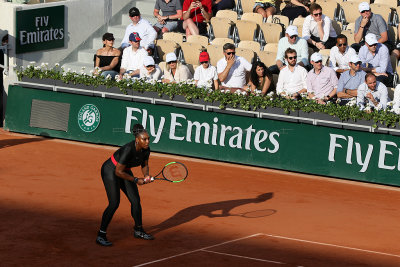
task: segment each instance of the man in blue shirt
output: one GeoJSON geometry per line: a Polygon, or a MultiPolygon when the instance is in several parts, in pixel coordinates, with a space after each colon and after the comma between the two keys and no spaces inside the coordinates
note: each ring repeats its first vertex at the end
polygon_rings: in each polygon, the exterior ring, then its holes
{"type": "Polygon", "coordinates": [[[349,64],[350,70],[343,72],[340,77],[338,82],[337,91],[337,98],[340,99],[339,105],[344,105],[348,103],[351,99],[357,96],[357,87],[365,81],[365,77],[366,73],[360,69],[362,63],[360,57],[356,54],[351,56],[349,64]]]}

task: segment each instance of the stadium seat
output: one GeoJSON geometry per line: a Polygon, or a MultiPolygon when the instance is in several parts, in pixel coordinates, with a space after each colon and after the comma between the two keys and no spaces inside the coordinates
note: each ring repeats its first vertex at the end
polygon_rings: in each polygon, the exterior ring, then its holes
{"type": "Polygon", "coordinates": [[[187,64],[198,65],[199,63],[199,56],[200,52],[204,50],[204,48],[201,44],[195,43],[185,42],[183,43],[182,43],[180,52],[179,56],[180,60],[185,62],[187,64]]]}
{"type": "Polygon", "coordinates": [[[268,43],[278,43],[280,39],[283,35],[282,27],[280,24],[270,23],[263,23],[260,27],[260,33],[258,39],[258,40],[262,46],[268,43]]]}
{"type": "Polygon", "coordinates": [[[268,43],[264,46],[263,50],[265,51],[274,52],[272,53],[277,53],[278,49],[278,43],[268,43]]]}
{"type": "Polygon", "coordinates": [[[322,55],[323,61],[322,60],[323,65],[328,65],[329,61],[330,53],[330,49],[322,49],[318,51],[320,52],[319,53],[322,55]]]}
{"type": "Polygon", "coordinates": [[[192,35],[188,36],[186,41],[190,43],[197,43],[205,47],[208,45],[208,38],[206,36],[198,35],[192,35]]]}
{"type": "Polygon", "coordinates": [[[242,13],[240,14],[248,13],[252,13],[253,11],[254,6],[255,2],[255,0],[241,0],[242,13]]]}
{"type": "Polygon", "coordinates": [[[245,58],[248,62],[252,63],[254,62],[256,58],[255,57],[256,53],[253,50],[245,48],[236,48],[236,55],[245,58]]]}
{"type": "Polygon", "coordinates": [[[226,18],[211,17],[211,24],[213,36],[216,38],[229,38],[233,35],[234,23],[230,20],[226,18]]]}
{"type": "Polygon", "coordinates": [[[244,48],[249,49],[257,53],[259,50],[260,52],[260,44],[258,42],[254,41],[251,41],[245,40],[238,43],[238,48],[244,48]]]}
{"type": "Polygon", "coordinates": [[[235,11],[229,10],[220,10],[216,13],[215,17],[222,18],[226,18],[235,23],[238,19],[238,15],[235,11]]]}
{"type": "Polygon", "coordinates": [[[340,7],[339,3],[334,0],[318,0],[317,2],[322,8],[323,14],[324,14],[333,20],[337,19],[339,17],[340,7]]]}
{"type": "Polygon", "coordinates": [[[230,43],[234,44],[234,41],[232,39],[228,38],[216,38],[212,41],[212,45],[220,45],[222,46],[227,43],[230,43]]]}
{"type": "Polygon", "coordinates": [[[292,21],[292,25],[297,26],[303,26],[305,18],[300,16],[296,18],[292,21]]]}
{"type": "Polygon", "coordinates": [[[163,40],[167,40],[174,41],[174,42],[179,44],[179,45],[183,43],[184,35],[185,34],[174,32],[168,32],[163,34],[163,40]]]}
{"type": "Polygon", "coordinates": [[[257,40],[258,24],[252,21],[242,20],[238,20],[235,26],[235,29],[234,38],[235,43],[239,43],[240,41],[247,40],[253,41],[257,40]]]}
{"type": "Polygon", "coordinates": [[[355,31],[355,22],[353,22],[346,25],[346,30],[350,31],[354,33],[355,31]]]}
{"type": "Polygon", "coordinates": [[[354,32],[346,29],[345,31],[344,29],[341,33],[347,37],[347,41],[349,46],[355,43],[354,38],[354,32]]]}
{"type": "Polygon", "coordinates": [[[396,0],[375,0],[374,3],[375,4],[383,4],[391,6],[389,7],[394,7],[394,8],[398,6],[398,1],[396,0]]]}
{"type": "Polygon", "coordinates": [[[208,45],[206,48],[208,53],[209,53],[211,65],[216,66],[217,62],[222,58],[224,57],[223,50],[223,46],[221,45],[208,45]]]}
{"type": "Polygon", "coordinates": [[[263,16],[261,14],[257,13],[244,13],[241,18],[241,20],[245,20],[252,21],[258,24],[259,25],[261,25],[263,22],[263,16]]]}
{"type": "Polygon", "coordinates": [[[350,1],[346,1],[341,4],[340,19],[343,24],[347,24],[353,22],[357,21],[356,20],[360,15],[358,8],[359,3],[358,2],[350,1]]]}
{"type": "Polygon", "coordinates": [[[261,51],[257,53],[258,57],[259,57],[259,61],[263,62],[267,67],[269,67],[276,64],[276,59],[277,53],[266,51],[261,51]]]}
{"type": "Polygon", "coordinates": [[[388,25],[389,24],[393,24],[392,21],[393,20],[392,15],[392,11],[391,6],[390,6],[386,4],[377,4],[375,3],[370,5],[372,12],[377,14],[381,15],[388,25]]]}
{"type": "Polygon", "coordinates": [[[266,22],[269,23],[275,23],[283,25],[285,29],[289,24],[289,18],[287,16],[281,15],[273,15],[268,17],[266,22]]]}
{"type": "Polygon", "coordinates": [[[173,41],[161,39],[157,39],[159,40],[156,40],[156,46],[157,56],[159,59],[159,61],[165,61],[166,59],[166,54],[172,52],[178,53],[177,52],[179,48],[179,44],[173,41]]]}

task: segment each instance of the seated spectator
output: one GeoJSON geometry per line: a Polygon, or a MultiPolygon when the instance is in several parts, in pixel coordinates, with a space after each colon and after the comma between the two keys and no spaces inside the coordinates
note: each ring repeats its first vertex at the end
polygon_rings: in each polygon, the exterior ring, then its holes
{"type": "Polygon", "coordinates": [[[360,69],[362,64],[361,60],[357,54],[351,56],[349,63],[350,70],[348,70],[342,73],[339,79],[337,89],[337,98],[340,99],[339,105],[346,105],[352,98],[357,96],[357,90],[360,84],[361,84],[365,81],[365,77],[366,73],[360,69]]]}
{"type": "Polygon", "coordinates": [[[297,99],[301,97],[301,93],[307,93],[307,86],[306,82],[307,76],[307,70],[303,67],[297,64],[297,51],[289,47],[285,52],[285,58],[288,64],[287,66],[282,69],[279,75],[277,84],[276,89],[277,94],[286,98],[291,99],[297,99]]]}
{"type": "Polygon", "coordinates": [[[387,86],[390,86],[393,81],[393,71],[390,59],[389,52],[388,48],[383,44],[379,43],[375,35],[375,34],[370,33],[365,36],[365,44],[361,47],[359,52],[359,56],[362,62],[362,69],[366,72],[371,72],[375,74],[377,80],[383,83],[387,86]]]}
{"type": "Polygon", "coordinates": [[[399,115],[400,113],[400,84],[398,84],[395,88],[394,92],[393,101],[394,105],[393,103],[393,111],[397,114],[399,115]]]}
{"type": "Polygon", "coordinates": [[[108,74],[114,79],[116,75],[118,75],[120,71],[120,66],[121,62],[120,61],[121,53],[118,49],[113,47],[114,41],[114,37],[112,33],[105,33],[102,37],[103,43],[103,47],[97,50],[94,58],[95,62],[94,63],[95,69],[94,74],[97,75],[98,73],[98,69],[100,70],[103,77],[107,77],[108,74]]]}
{"type": "Polygon", "coordinates": [[[162,34],[166,32],[171,32],[177,29],[178,24],[178,20],[182,17],[182,6],[180,0],[157,0],[155,5],[153,14],[157,18],[158,22],[153,26],[157,33],[161,33],[162,34]],[[162,12],[162,17],[160,14],[160,9],[162,12]]]}
{"type": "Polygon", "coordinates": [[[331,19],[327,16],[322,14],[322,7],[318,4],[315,3],[310,6],[310,15],[306,17],[303,26],[302,35],[304,39],[308,42],[311,48],[320,50],[323,49],[328,49],[332,48],[335,44],[337,35],[335,30],[333,27],[331,19]]]}
{"type": "Polygon", "coordinates": [[[307,41],[299,37],[297,27],[293,25],[286,27],[285,36],[279,40],[276,61],[276,65],[270,67],[270,71],[274,74],[279,74],[279,71],[284,68],[288,64],[285,60],[285,51],[289,48],[295,49],[297,53],[297,64],[305,68],[309,64],[308,59],[309,55],[307,41]]]}
{"type": "Polygon", "coordinates": [[[212,16],[212,5],[211,0],[185,0],[183,4],[183,14],[182,19],[178,23],[178,31],[186,34],[186,36],[195,35],[207,35],[207,25],[205,21],[209,21],[212,16]]]}
{"type": "Polygon", "coordinates": [[[258,13],[262,15],[264,18],[268,18],[270,16],[274,15],[276,12],[276,0],[256,0],[255,3],[253,10],[254,13],[258,13]]]}
{"type": "Polygon", "coordinates": [[[121,44],[121,48],[122,50],[130,45],[129,37],[132,32],[137,32],[141,37],[142,41],[141,43],[142,47],[148,51],[149,55],[151,55],[154,48],[154,42],[157,36],[157,33],[149,22],[141,17],[139,9],[134,7],[129,10],[129,16],[132,22],[132,23],[127,26],[124,37],[121,44]]]}
{"type": "Polygon", "coordinates": [[[218,91],[219,87],[218,76],[216,68],[210,64],[210,60],[209,55],[207,52],[201,52],[199,56],[199,60],[200,64],[195,70],[194,77],[195,82],[198,87],[203,87],[209,89],[213,88],[218,91]]]}
{"type": "Polygon", "coordinates": [[[143,60],[143,66],[140,70],[140,78],[144,78],[147,80],[154,80],[158,81],[161,79],[162,73],[162,72],[158,65],[156,64],[155,63],[154,59],[150,56],[146,56],[143,60]]]}
{"type": "Polygon", "coordinates": [[[178,63],[177,58],[174,52],[171,52],[166,55],[166,62],[167,64],[162,81],[164,83],[175,83],[182,82],[188,80],[192,78],[192,75],[190,71],[187,66],[183,65],[179,62],[178,63]]]}
{"type": "Polygon", "coordinates": [[[290,21],[292,21],[296,18],[300,16],[303,17],[307,17],[309,14],[309,8],[311,4],[315,2],[315,0],[285,0],[284,2],[286,3],[285,7],[282,9],[281,14],[288,17],[290,21]]]}
{"type": "Polygon", "coordinates": [[[217,67],[218,77],[222,85],[220,88],[223,89],[230,89],[232,93],[238,89],[242,91],[246,83],[246,78],[252,67],[252,66],[245,58],[241,57],[235,55],[235,45],[230,43],[226,43],[223,47],[223,51],[224,57],[217,62],[217,67]]]}
{"type": "Polygon", "coordinates": [[[341,34],[337,37],[336,42],[336,46],[332,47],[330,51],[330,67],[332,67],[337,73],[339,75],[345,71],[349,70],[350,68],[349,61],[350,63],[350,58],[354,55],[356,55],[356,51],[353,48],[348,46],[347,38],[345,35],[341,34]]]}
{"type": "Polygon", "coordinates": [[[394,46],[388,39],[387,25],[385,21],[381,15],[372,13],[368,2],[361,2],[359,6],[360,17],[357,18],[355,22],[354,41],[356,42],[351,46],[358,52],[361,46],[364,45],[366,34],[374,34],[376,37],[379,43],[385,44],[391,52],[393,50],[394,46]]]}
{"type": "Polygon", "coordinates": [[[369,112],[372,110],[366,107],[367,102],[371,108],[378,110],[382,109],[386,109],[387,103],[389,101],[388,94],[388,90],[386,86],[381,82],[377,81],[376,76],[372,73],[367,73],[365,77],[365,82],[361,84],[358,88],[357,103],[361,110],[366,110],[364,111],[369,112]]]}
{"type": "Polygon", "coordinates": [[[149,55],[146,50],[140,45],[141,39],[137,32],[132,32],[129,37],[129,41],[131,46],[126,47],[123,51],[120,73],[121,79],[124,74],[128,74],[131,77],[140,77],[140,70],[142,67],[144,58],[149,55]]]}
{"type": "Polygon", "coordinates": [[[322,55],[318,53],[312,53],[310,60],[314,68],[308,73],[307,78],[307,87],[308,97],[312,99],[316,99],[318,103],[322,104],[326,104],[330,100],[336,96],[337,87],[338,85],[338,79],[336,73],[333,69],[322,64],[322,55]]]}
{"type": "Polygon", "coordinates": [[[275,86],[273,80],[273,76],[263,62],[257,61],[258,62],[254,63],[250,72],[250,79],[247,88],[245,86],[245,89],[250,90],[253,92],[256,90],[260,91],[263,96],[267,94],[268,92],[272,92],[275,91],[275,86]]]}
{"type": "Polygon", "coordinates": [[[234,8],[235,6],[235,1],[233,0],[213,0],[212,3],[212,7],[213,15],[215,16],[218,11],[221,10],[229,10],[234,8]]]}

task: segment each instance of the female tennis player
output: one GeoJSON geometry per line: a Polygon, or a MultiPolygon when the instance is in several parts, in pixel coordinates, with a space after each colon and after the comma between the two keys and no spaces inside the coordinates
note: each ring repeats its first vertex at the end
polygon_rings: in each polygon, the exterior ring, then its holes
{"type": "Polygon", "coordinates": [[[124,192],[131,204],[131,214],[135,222],[134,231],[134,237],[149,240],[155,239],[152,235],[148,234],[143,230],[142,223],[142,212],[137,184],[141,185],[149,183],[154,180],[149,175],[149,168],[148,161],[150,153],[149,142],[149,136],[147,132],[140,123],[133,126],[133,132],[135,140],[126,144],[120,148],[102,165],[101,174],[107,195],[109,203],[103,214],[100,229],[95,242],[103,246],[110,246],[113,244],[107,240],[106,233],[107,228],[112,218],[120,203],[120,189],[124,192]],[[135,177],[130,169],[140,165],[144,178],[139,178],[135,177]]]}

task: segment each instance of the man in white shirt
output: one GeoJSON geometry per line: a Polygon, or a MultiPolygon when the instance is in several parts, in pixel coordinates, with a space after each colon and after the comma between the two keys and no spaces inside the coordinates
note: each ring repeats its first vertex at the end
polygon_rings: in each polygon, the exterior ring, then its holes
{"type": "Polygon", "coordinates": [[[336,44],[337,45],[330,49],[330,67],[332,67],[336,72],[339,75],[345,71],[349,70],[350,69],[350,65],[349,64],[350,60],[353,55],[356,55],[356,52],[352,47],[348,46],[347,38],[345,35],[341,34],[337,37],[336,44]]]}
{"type": "Polygon", "coordinates": [[[127,26],[124,37],[121,44],[121,48],[123,49],[130,45],[129,42],[129,37],[132,32],[138,32],[142,39],[141,43],[142,47],[147,50],[150,50],[154,48],[154,42],[157,36],[157,33],[149,22],[145,19],[141,18],[139,8],[134,7],[129,10],[129,16],[132,22],[132,23],[127,26]]]}
{"type": "Polygon", "coordinates": [[[288,65],[281,70],[279,75],[277,84],[276,89],[277,94],[284,97],[292,99],[298,99],[301,93],[307,92],[307,86],[306,82],[307,74],[307,70],[301,66],[297,64],[297,51],[291,48],[288,48],[285,52],[285,58],[288,63],[288,65]]]}
{"type": "Polygon", "coordinates": [[[374,109],[385,109],[389,101],[388,94],[388,90],[386,86],[382,83],[376,80],[376,76],[370,72],[365,75],[365,82],[361,84],[358,88],[357,100],[357,104],[361,110],[365,110],[366,112],[370,112],[371,110],[365,107],[368,101],[370,106],[374,109]]]}
{"type": "Polygon", "coordinates": [[[222,84],[221,89],[228,89],[235,90],[239,89],[242,90],[245,84],[252,66],[247,60],[241,57],[235,55],[235,45],[230,43],[226,43],[223,47],[224,58],[220,59],[217,63],[217,67],[218,77],[222,84]]]}
{"type": "Polygon", "coordinates": [[[144,48],[139,45],[141,40],[140,35],[136,32],[134,32],[129,35],[129,43],[132,45],[124,49],[121,62],[120,73],[121,78],[126,73],[131,77],[139,77],[140,73],[140,70],[143,66],[143,62],[144,58],[148,56],[147,52],[144,48]]]}

